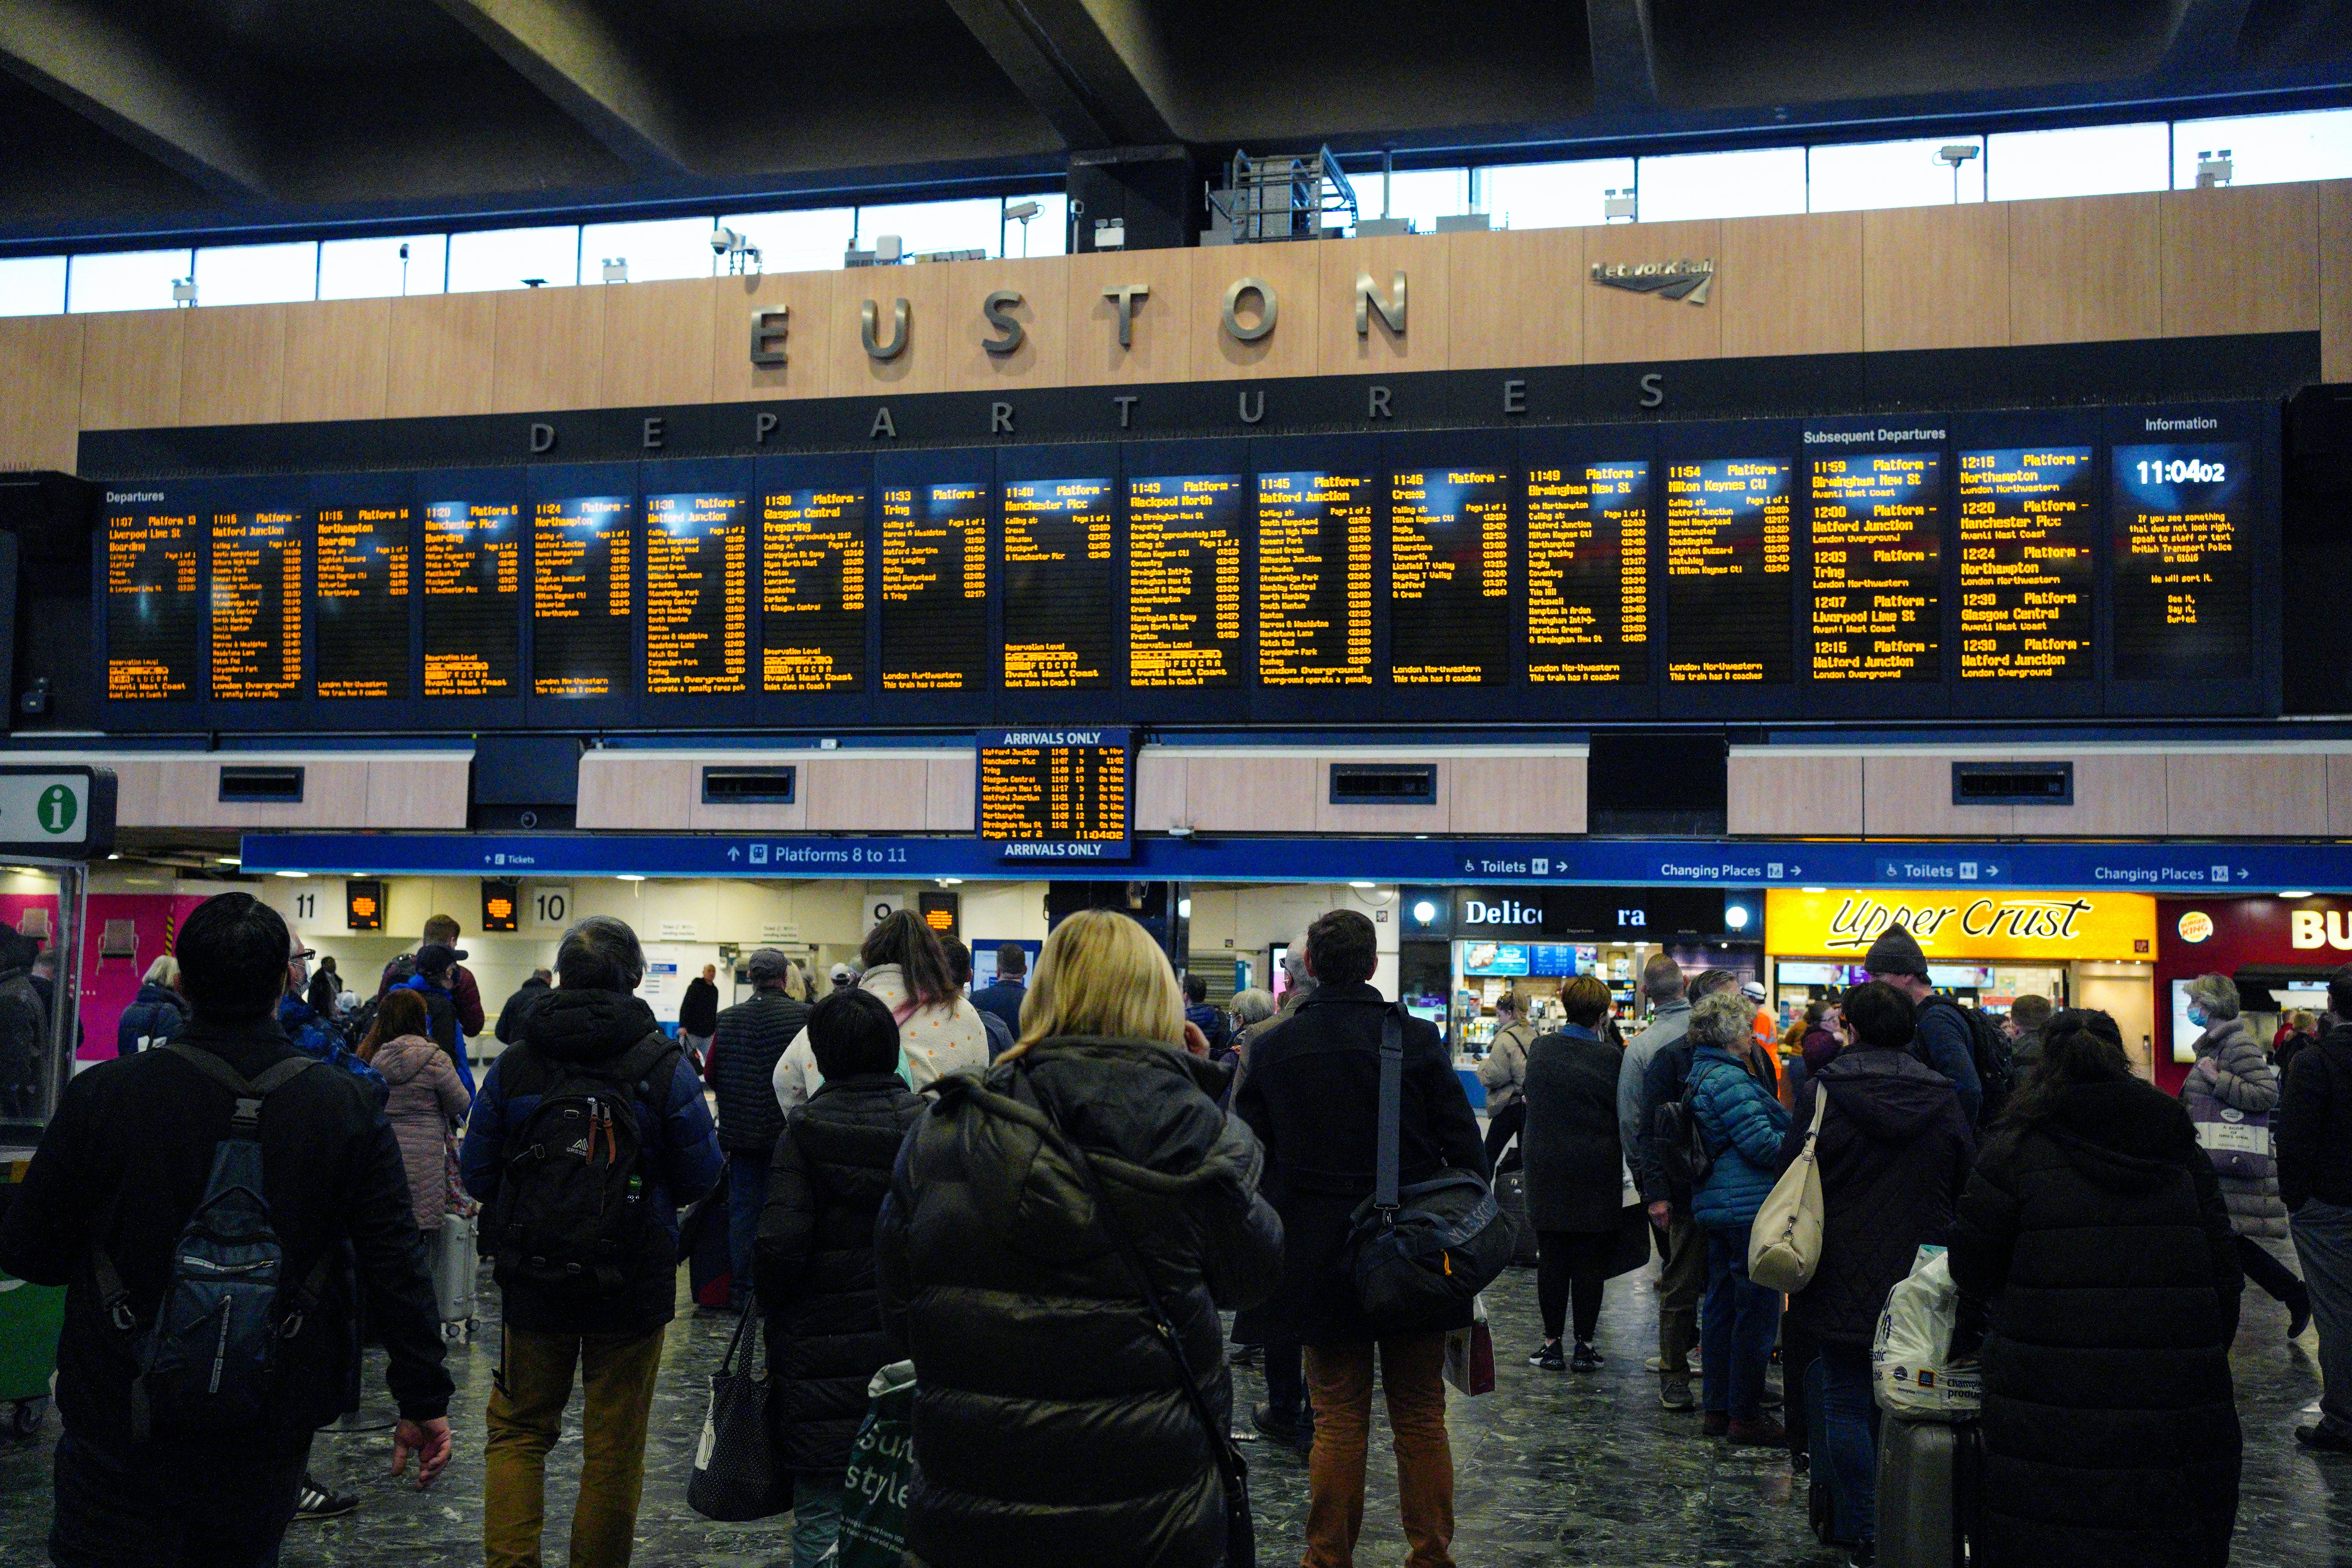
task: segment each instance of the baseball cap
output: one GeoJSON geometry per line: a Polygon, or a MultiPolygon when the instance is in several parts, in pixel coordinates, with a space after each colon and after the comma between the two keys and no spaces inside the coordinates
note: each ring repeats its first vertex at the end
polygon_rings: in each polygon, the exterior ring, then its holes
{"type": "Polygon", "coordinates": [[[417,952],[416,966],[419,973],[436,973],[446,970],[454,963],[467,957],[467,952],[439,943],[428,943],[420,947],[417,952]]]}
{"type": "Polygon", "coordinates": [[[1759,982],[1750,981],[1741,986],[1741,994],[1752,1002],[1761,1003],[1766,999],[1767,990],[1759,982]]]}

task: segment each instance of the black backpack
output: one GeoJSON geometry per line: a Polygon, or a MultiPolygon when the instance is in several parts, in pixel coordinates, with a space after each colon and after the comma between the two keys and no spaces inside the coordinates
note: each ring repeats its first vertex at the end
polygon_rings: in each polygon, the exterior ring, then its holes
{"type": "Polygon", "coordinates": [[[1999,1117],[2016,1084],[2011,1042],[2000,1022],[1980,1009],[1966,1006],[1951,996],[1931,996],[1931,1003],[1950,1006],[1960,1015],[1969,1032],[1972,1064],[1981,1089],[1978,1126],[1989,1126],[1999,1117]]]}
{"type": "Polygon", "coordinates": [[[1695,1091],[1701,1076],[1695,1059],[1680,1097],[1660,1102],[1654,1112],[1652,1131],[1671,1191],[1686,1202],[1708,1178],[1717,1156],[1708,1149],[1695,1110],[1695,1091]]]}
{"type": "Polygon", "coordinates": [[[144,1443],[159,1426],[173,1432],[246,1436],[268,1414],[275,1390],[278,1345],[297,1336],[325,1291],[338,1251],[327,1247],[290,1299],[285,1300],[284,1252],[270,1222],[257,1131],[262,1105],[274,1090],[320,1062],[305,1055],[281,1060],[248,1083],[218,1057],[187,1044],[163,1045],[230,1090],[236,1097],[228,1131],[216,1144],[206,1187],[173,1246],[170,1271],[154,1319],[142,1330],[119,1270],[103,1244],[92,1246],[92,1266],[101,1310],[115,1331],[128,1341],[140,1368],[131,1386],[132,1432],[144,1443]]]}
{"type": "Polygon", "coordinates": [[[656,1032],[611,1062],[595,1068],[534,1057],[527,1044],[511,1047],[507,1055],[522,1058],[501,1071],[513,1094],[513,1067],[526,1060],[541,1066],[552,1079],[512,1141],[493,1206],[488,1231],[498,1284],[578,1300],[615,1298],[653,1271],[672,1268],[669,1238],[654,1214],[637,1100],[664,1105],[679,1047],[656,1032]]]}

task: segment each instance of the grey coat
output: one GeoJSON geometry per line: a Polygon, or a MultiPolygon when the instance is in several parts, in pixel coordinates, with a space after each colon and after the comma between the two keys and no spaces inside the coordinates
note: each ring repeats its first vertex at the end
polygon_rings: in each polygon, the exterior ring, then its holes
{"type": "MultiPolygon", "coordinates": [[[[2193,1110],[2200,1100],[2251,1114],[2274,1112],[2282,1095],[2278,1073],[2261,1047],[2252,1037],[2242,1017],[2213,1022],[2196,1045],[2198,1059],[2180,1089],[2180,1100],[2193,1110]]],[[[2263,1155],[2255,1162],[2263,1175],[2249,1178],[2216,1172],[2234,1235],[2282,1240],[2288,1236],[2287,1211],[2282,1199],[2274,1159],[2263,1155]]]]}
{"type": "Polygon", "coordinates": [[[1520,1134],[1529,1223],[1538,1231],[1605,1233],[1616,1227],[1623,1202],[1621,1146],[1615,1100],[1621,1051],[1570,1025],[1565,1030],[1539,1037],[1528,1053],[1524,1083],[1527,1120],[1520,1134]]]}

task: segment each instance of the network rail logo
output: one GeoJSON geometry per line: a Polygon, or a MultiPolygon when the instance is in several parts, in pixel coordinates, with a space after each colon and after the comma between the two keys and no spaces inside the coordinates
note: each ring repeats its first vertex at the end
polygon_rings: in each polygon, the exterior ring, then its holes
{"type": "Polygon", "coordinates": [[[1635,292],[1649,293],[1696,306],[1705,306],[1716,274],[1716,263],[1710,258],[1696,261],[1686,258],[1666,262],[1623,263],[1593,263],[1590,273],[1594,283],[1635,292]]]}

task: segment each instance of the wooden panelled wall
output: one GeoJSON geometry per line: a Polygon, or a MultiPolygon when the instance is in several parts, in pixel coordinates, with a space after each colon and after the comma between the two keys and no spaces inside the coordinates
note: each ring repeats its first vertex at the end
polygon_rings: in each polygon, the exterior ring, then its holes
{"type": "Polygon", "coordinates": [[[1885,211],[1169,251],[408,298],[0,320],[0,468],[72,468],[78,430],[457,415],[797,397],[1956,347],[2278,331],[2322,331],[2327,378],[2352,379],[2352,181],[1885,211]],[[1591,285],[1590,264],[1714,257],[1720,273],[1705,308],[1591,285]],[[1282,300],[1277,330],[1256,343],[1238,343],[1219,328],[1223,289],[1245,272],[1266,279],[1282,300]],[[1355,333],[1353,280],[1363,270],[1385,287],[1398,267],[1410,274],[1409,331],[1355,333]],[[914,321],[904,354],[869,361],[858,339],[858,303],[868,297],[908,299],[914,321]],[[986,354],[980,299],[998,288],[1019,289],[1028,342],[1010,356],[986,354]],[[757,368],[748,362],[749,313],[753,305],[791,309],[787,364],[757,368]],[[1123,350],[1105,286],[1150,284],[1123,350]]]}

